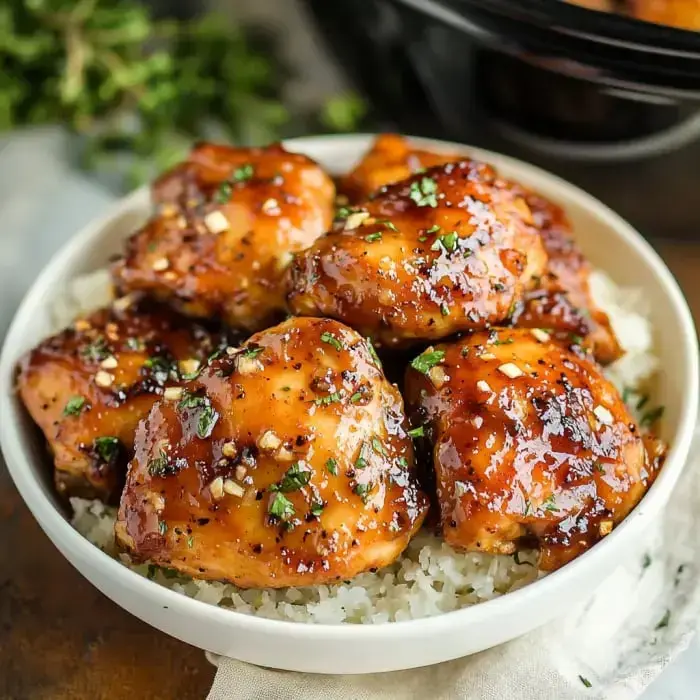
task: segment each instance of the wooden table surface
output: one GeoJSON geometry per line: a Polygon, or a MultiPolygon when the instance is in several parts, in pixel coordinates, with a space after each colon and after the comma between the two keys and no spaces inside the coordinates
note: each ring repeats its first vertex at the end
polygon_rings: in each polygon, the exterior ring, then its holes
{"type": "MultiPolygon", "coordinates": [[[[0,698],[16,700],[81,700],[204,699],[215,673],[202,652],[149,627],[118,607],[98,592],[66,562],[42,532],[19,497],[4,467],[0,464],[0,698]]],[[[657,246],[684,289],[696,319],[700,326],[700,239],[697,245],[661,243],[657,246]]]]}

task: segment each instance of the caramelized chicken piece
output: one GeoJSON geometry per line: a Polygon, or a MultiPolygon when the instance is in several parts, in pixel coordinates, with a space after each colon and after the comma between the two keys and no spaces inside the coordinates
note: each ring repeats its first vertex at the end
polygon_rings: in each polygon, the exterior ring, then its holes
{"type": "Polygon", "coordinates": [[[19,394],[32,417],[44,433],[54,458],[56,488],[60,494],[112,501],[117,499],[123,485],[127,463],[132,454],[134,433],[139,420],[147,415],[154,402],[177,382],[179,376],[193,371],[221,342],[221,338],[165,309],[149,306],[144,302],[125,297],[114,304],[72,324],[68,329],[44,341],[24,357],[20,364],[18,379],[19,394]]]}
{"type": "Polygon", "coordinates": [[[405,179],[428,168],[459,160],[460,156],[453,154],[448,155],[426,151],[414,147],[406,140],[397,134],[381,134],[376,139],[372,147],[350,173],[340,179],[339,188],[341,192],[349,197],[351,202],[360,202],[365,200],[382,187],[405,179]]]}
{"type": "MultiPolygon", "coordinates": [[[[588,284],[590,266],[574,240],[570,224],[561,208],[544,198],[516,184],[501,178],[495,184],[526,200],[532,216],[531,221],[540,233],[548,258],[547,269],[536,281],[533,289],[527,292],[523,303],[518,305],[512,320],[517,326],[551,328],[564,335],[571,334],[584,338],[586,345],[593,347],[597,359],[604,363],[612,362],[623,354],[605,313],[598,309],[592,300],[588,284]]],[[[366,198],[382,186],[407,177],[427,167],[458,160],[460,155],[452,153],[437,154],[412,147],[408,141],[397,135],[381,135],[359,164],[342,182],[342,189],[351,196],[352,201],[366,198]]]]}
{"type": "Polygon", "coordinates": [[[561,208],[536,194],[521,190],[530,207],[535,225],[541,233],[543,243],[548,256],[547,270],[536,281],[534,287],[526,292],[522,303],[513,315],[512,323],[519,327],[552,329],[560,336],[576,336],[582,339],[585,346],[592,349],[597,360],[604,364],[611,363],[623,355],[623,351],[612,328],[607,315],[594,304],[589,288],[590,264],[581,252],[573,237],[568,219],[561,208]]]}
{"type": "Polygon", "coordinates": [[[329,227],[332,219],[334,188],[333,182],[318,165],[305,156],[289,153],[280,146],[247,149],[203,144],[194,148],[188,160],[160,178],[153,187],[153,198],[160,210],[127,244],[125,256],[112,268],[116,286],[123,292],[140,290],[169,303],[188,315],[221,318],[231,326],[252,330],[263,328],[283,316],[284,308],[283,274],[293,252],[304,249],[329,227]]]}
{"type": "Polygon", "coordinates": [[[378,191],[377,195],[336,222],[333,231],[297,256],[290,267],[289,306],[296,315],[328,316],[340,319],[386,346],[405,346],[503,322],[512,315],[525,290],[544,269],[546,258],[539,235],[528,222],[531,213],[523,199],[495,186],[496,174],[490,166],[470,160],[436,167],[378,191]]]}
{"type": "Polygon", "coordinates": [[[370,344],[350,328],[326,319],[292,319],[252,337],[241,349],[230,348],[204,370],[176,400],[159,402],[138,428],[135,457],[130,466],[116,527],[117,541],[137,559],[149,560],[197,578],[229,581],[243,587],[278,587],[319,584],[352,577],[363,571],[388,565],[399,556],[425,517],[428,502],[413,478],[414,461],[411,438],[407,437],[402,398],[397,389],[386,381],[370,344]]]}
{"type": "Polygon", "coordinates": [[[470,550],[510,555],[522,545],[539,544],[541,569],[554,570],[576,557],[604,536],[634,508],[652,482],[661,463],[663,450],[650,438],[649,449],[620,397],[595,364],[574,346],[568,348],[551,340],[542,330],[500,329],[477,333],[452,344],[430,348],[415,359],[407,371],[406,398],[414,424],[424,424],[432,449],[442,529],[447,543],[470,550]]]}

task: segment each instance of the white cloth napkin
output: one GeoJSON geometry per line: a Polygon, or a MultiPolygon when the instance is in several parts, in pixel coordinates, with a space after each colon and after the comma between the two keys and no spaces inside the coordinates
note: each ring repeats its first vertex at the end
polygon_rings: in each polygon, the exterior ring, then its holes
{"type": "Polygon", "coordinates": [[[365,676],[326,676],[264,669],[228,658],[208,656],[219,667],[207,700],[401,700],[429,698],[433,700],[558,700],[625,700],[636,698],[680,651],[686,648],[694,633],[700,609],[700,526],[700,429],[696,429],[688,465],[662,519],[646,534],[648,540],[643,557],[635,556],[615,570],[588,600],[576,607],[565,617],[510,643],[469,657],[426,668],[365,676]]]}

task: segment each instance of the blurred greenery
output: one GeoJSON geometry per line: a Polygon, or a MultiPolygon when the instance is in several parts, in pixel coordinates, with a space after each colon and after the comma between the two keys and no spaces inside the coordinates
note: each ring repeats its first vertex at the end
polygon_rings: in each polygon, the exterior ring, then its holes
{"type": "MultiPolygon", "coordinates": [[[[123,171],[128,186],[142,182],[183,157],[193,140],[211,138],[244,145],[265,143],[284,136],[292,118],[281,101],[282,86],[288,74],[275,56],[274,40],[233,25],[228,19],[211,14],[189,21],[154,18],[147,7],[133,0],[4,0],[0,5],[0,130],[47,123],[63,123],[82,136],[80,154],[85,167],[123,171]]],[[[310,115],[309,121],[331,131],[355,131],[365,114],[364,102],[354,94],[333,96],[317,115],[310,115]]]]}

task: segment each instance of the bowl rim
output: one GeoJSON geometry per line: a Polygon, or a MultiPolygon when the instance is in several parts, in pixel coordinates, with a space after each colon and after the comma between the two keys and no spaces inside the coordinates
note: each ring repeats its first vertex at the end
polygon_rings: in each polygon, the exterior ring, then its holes
{"type": "MultiPolygon", "coordinates": [[[[323,623],[316,624],[266,618],[196,600],[167,588],[138,574],[111,557],[78,532],[48,498],[31,469],[32,457],[23,450],[17,428],[22,410],[14,396],[15,364],[25,322],[67,268],[76,266],[86,244],[99,238],[112,221],[141,206],[149,198],[147,185],[120,199],[65,243],[43,269],[26,293],[13,318],[0,357],[0,441],[8,470],[22,498],[42,528],[65,557],[64,548],[76,559],[108,576],[140,598],[156,605],[167,606],[172,613],[214,621],[237,629],[271,633],[308,641],[328,639],[360,641],[369,634],[375,639],[391,640],[409,631],[414,634],[438,632],[446,626],[478,624],[493,615],[506,615],[527,603],[528,599],[548,594],[585,567],[594,567],[601,548],[630,537],[643,521],[663,506],[683,470],[697,419],[699,383],[697,337],[691,313],[676,280],[653,248],[633,227],[600,201],[571,183],[526,162],[486,150],[447,141],[406,136],[414,145],[449,150],[457,149],[491,163],[524,169],[530,182],[545,180],[565,191],[567,199],[586,209],[594,210],[599,219],[629,246],[636,248],[673,308],[683,330],[679,345],[687,389],[680,398],[679,419],[666,462],[655,482],[628,517],[602,541],[566,566],[517,590],[478,604],[433,616],[382,624],[323,623]]],[[[303,152],[310,147],[343,148],[363,153],[377,134],[330,135],[288,139],[282,143],[291,150],[303,152]]]]}

